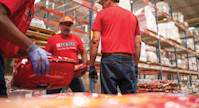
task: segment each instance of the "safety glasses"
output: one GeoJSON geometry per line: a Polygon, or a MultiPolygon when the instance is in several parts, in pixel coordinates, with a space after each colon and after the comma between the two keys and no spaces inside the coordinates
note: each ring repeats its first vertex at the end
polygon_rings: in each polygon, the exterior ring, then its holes
{"type": "Polygon", "coordinates": [[[71,24],[65,23],[61,23],[61,25],[67,27],[71,27],[73,25],[71,24]]]}

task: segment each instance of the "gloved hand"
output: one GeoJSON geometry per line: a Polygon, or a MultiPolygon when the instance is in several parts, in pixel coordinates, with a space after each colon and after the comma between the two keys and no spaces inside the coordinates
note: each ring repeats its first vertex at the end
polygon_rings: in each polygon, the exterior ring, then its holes
{"type": "Polygon", "coordinates": [[[47,52],[41,48],[39,47],[34,43],[27,49],[26,53],[27,52],[32,62],[33,68],[33,72],[35,73],[39,76],[42,74],[43,77],[45,74],[46,71],[48,73],[50,68],[50,64],[47,57],[48,56],[46,55],[51,53],[47,52]]]}
{"type": "Polygon", "coordinates": [[[137,66],[133,66],[135,67],[136,78],[137,80],[138,74],[138,67],[137,66]]]}
{"type": "Polygon", "coordinates": [[[46,54],[46,55],[50,55],[51,57],[52,54],[44,50],[46,54]]]}
{"type": "Polygon", "coordinates": [[[91,81],[95,83],[97,83],[97,81],[98,77],[97,72],[95,68],[95,66],[90,66],[89,75],[90,82],[91,81]]]}

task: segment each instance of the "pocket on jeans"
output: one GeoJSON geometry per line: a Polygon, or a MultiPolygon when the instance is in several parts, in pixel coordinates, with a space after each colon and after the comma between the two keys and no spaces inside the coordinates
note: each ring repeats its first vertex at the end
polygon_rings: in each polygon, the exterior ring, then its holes
{"type": "Polygon", "coordinates": [[[104,76],[108,78],[110,78],[114,76],[114,73],[116,69],[115,65],[116,67],[116,63],[112,62],[102,61],[101,64],[103,77],[104,76]]]}
{"type": "Polygon", "coordinates": [[[134,65],[130,64],[126,64],[127,68],[126,66],[126,75],[129,79],[133,80],[137,77],[135,77],[135,72],[134,65]]]}

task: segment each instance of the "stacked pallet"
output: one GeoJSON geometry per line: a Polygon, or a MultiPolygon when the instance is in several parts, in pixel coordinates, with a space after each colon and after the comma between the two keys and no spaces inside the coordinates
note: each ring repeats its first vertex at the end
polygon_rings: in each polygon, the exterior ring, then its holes
{"type": "Polygon", "coordinates": [[[42,28],[34,26],[30,26],[28,30],[27,31],[26,35],[34,42],[39,46],[42,48],[45,48],[46,43],[47,45],[47,39],[48,41],[49,37],[56,34],[55,31],[42,28]]]}

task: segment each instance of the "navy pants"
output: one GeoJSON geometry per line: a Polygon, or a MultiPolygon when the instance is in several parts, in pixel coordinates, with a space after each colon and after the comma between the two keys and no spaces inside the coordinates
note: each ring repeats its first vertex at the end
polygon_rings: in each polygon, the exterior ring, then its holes
{"type": "MultiPolygon", "coordinates": [[[[73,92],[85,92],[85,90],[81,77],[78,78],[73,80],[72,81],[69,86],[73,92]]],[[[60,92],[62,88],[58,88],[60,89],[47,90],[47,94],[60,93],[60,92]]]]}
{"type": "Polygon", "coordinates": [[[7,97],[6,87],[5,84],[4,71],[5,67],[4,64],[4,60],[1,54],[0,55],[0,97],[7,97]]]}
{"type": "Polygon", "coordinates": [[[121,93],[124,94],[137,93],[136,81],[137,81],[135,72],[134,63],[134,59],[129,57],[125,57],[120,55],[111,55],[107,56],[102,56],[101,62],[100,65],[100,70],[101,88],[101,93],[104,94],[116,94],[118,93],[117,88],[117,86],[119,86],[121,93]]]}

